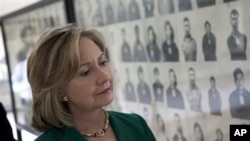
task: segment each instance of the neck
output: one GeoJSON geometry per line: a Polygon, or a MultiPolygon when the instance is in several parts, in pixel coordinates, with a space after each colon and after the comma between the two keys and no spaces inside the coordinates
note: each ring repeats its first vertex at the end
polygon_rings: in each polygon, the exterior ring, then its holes
{"type": "Polygon", "coordinates": [[[239,32],[240,31],[236,28],[237,29],[233,29],[233,34],[234,36],[238,36],[239,32]]]}
{"type": "Polygon", "coordinates": [[[105,124],[105,113],[103,109],[101,108],[100,108],[93,111],[88,111],[72,112],[73,117],[73,121],[74,125],[79,131],[80,132],[85,133],[89,133],[96,132],[103,128],[105,124]]]}

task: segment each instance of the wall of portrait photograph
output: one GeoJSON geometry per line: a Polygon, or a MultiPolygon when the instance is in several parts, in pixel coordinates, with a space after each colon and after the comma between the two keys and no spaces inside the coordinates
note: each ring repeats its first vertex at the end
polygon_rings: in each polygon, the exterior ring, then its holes
{"type": "Polygon", "coordinates": [[[13,17],[8,18],[3,21],[4,31],[6,37],[6,41],[8,57],[10,67],[12,86],[14,92],[15,102],[17,114],[17,122],[18,124],[28,128],[31,127],[32,109],[32,96],[30,87],[29,83],[27,79],[27,58],[32,50],[36,41],[41,34],[48,28],[66,24],[66,15],[63,1],[58,1],[48,5],[42,6],[36,9],[28,11],[13,17]]]}
{"type": "Polygon", "coordinates": [[[75,0],[74,2],[77,25],[96,27],[102,33],[106,46],[106,50],[110,59],[115,82],[114,103],[108,108],[129,113],[133,112],[138,113],[145,118],[159,141],[197,140],[201,141],[208,140],[225,141],[229,140],[229,124],[250,124],[250,47],[249,43],[250,37],[250,12],[249,8],[250,4],[250,0],[75,0]]]}

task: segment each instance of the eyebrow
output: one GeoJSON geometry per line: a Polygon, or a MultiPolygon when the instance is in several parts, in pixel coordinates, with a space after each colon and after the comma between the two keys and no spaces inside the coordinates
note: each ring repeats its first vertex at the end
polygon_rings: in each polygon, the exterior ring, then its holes
{"type": "MultiPolygon", "coordinates": [[[[103,56],[105,56],[103,52],[102,52],[98,58],[98,61],[100,61],[103,56]]],[[[85,62],[81,64],[80,67],[87,65],[91,64],[89,63],[91,62],[85,62]]]]}

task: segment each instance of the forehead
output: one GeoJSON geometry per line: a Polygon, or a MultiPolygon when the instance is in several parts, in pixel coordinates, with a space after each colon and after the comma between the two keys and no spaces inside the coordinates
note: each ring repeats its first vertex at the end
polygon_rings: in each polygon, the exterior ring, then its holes
{"type": "Polygon", "coordinates": [[[86,37],[84,37],[80,39],[79,49],[79,53],[81,61],[88,60],[90,58],[101,55],[102,53],[102,52],[99,46],[96,44],[90,39],[86,37]]]}

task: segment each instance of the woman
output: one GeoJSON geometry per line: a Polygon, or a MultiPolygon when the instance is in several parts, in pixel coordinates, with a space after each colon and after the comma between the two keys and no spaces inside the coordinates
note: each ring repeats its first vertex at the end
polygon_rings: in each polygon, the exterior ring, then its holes
{"type": "Polygon", "coordinates": [[[164,27],[166,38],[163,43],[162,46],[163,54],[165,62],[166,61],[175,61],[173,62],[179,61],[179,51],[176,44],[174,40],[174,31],[172,26],[170,22],[168,21],[166,21],[164,27]]]}
{"type": "Polygon", "coordinates": [[[146,47],[147,49],[147,53],[150,61],[153,62],[159,62],[161,58],[161,56],[159,48],[156,41],[156,35],[154,30],[152,26],[149,26],[147,30],[148,36],[148,43],[146,47]]]}
{"type": "Polygon", "coordinates": [[[158,113],[156,115],[156,120],[157,124],[156,122],[157,128],[156,132],[157,138],[158,140],[161,141],[169,141],[169,138],[167,137],[167,133],[164,120],[163,120],[162,116],[158,113]]]}
{"type": "Polygon", "coordinates": [[[104,46],[102,41],[98,32],[92,29],[83,29],[75,27],[71,25],[68,25],[47,31],[39,39],[34,50],[28,60],[28,78],[31,85],[34,103],[33,108],[33,113],[32,126],[40,131],[45,131],[42,135],[38,137],[37,141],[87,141],[98,140],[102,141],[106,140],[113,141],[132,141],[134,140],[155,141],[154,136],[143,118],[135,114],[126,114],[104,110],[103,107],[109,105],[113,99],[112,90],[113,92],[113,79],[108,61],[104,53],[104,46]]]}
{"type": "Polygon", "coordinates": [[[223,131],[222,133],[221,129],[217,128],[216,133],[216,137],[215,141],[223,141],[223,131]]]}
{"type": "Polygon", "coordinates": [[[204,141],[204,136],[201,126],[200,127],[199,123],[195,122],[194,125],[195,141],[204,141]]]}

